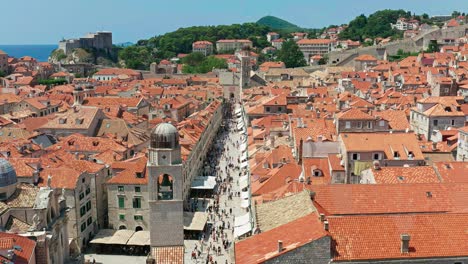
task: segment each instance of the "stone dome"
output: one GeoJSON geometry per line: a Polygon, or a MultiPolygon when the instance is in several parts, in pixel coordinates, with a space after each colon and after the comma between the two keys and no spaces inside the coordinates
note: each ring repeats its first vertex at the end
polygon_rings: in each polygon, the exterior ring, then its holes
{"type": "Polygon", "coordinates": [[[5,159],[1,158],[0,159],[0,201],[5,201],[15,193],[17,185],[17,176],[15,171],[11,164],[5,159]]]}
{"type": "Polygon", "coordinates": [[[5,159],[1,158],[0,159],[0,188],[5,187],[16,184],[17,182],[17,176],[15,171],[11,164],[5,159]]]}
{"type": "Polygon", "coordinates": [[[177,148],[179,145],[179,135],[178,131],[176,127],[169,123],[161,123],[154,128],[151,133],[151,147],[154,148],[172,148],[170,149],[177,148]]]}

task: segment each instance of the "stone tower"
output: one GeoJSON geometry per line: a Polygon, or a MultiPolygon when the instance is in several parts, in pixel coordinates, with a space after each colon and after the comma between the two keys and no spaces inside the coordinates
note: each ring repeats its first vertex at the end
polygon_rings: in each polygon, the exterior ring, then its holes
{"type": "Polygon", "coordinates": [[[184,243],[183,214],[183,181],[181,151],[179,143],[179,135],[177,130],[171,123],[160,123],[151,133],[150,146],[148,150],[148,155],[149,187],[150,227],[150,243],[152,248],[152,252],[157,252],[158,248],[171,247],[183,247],[184,243]]]}
{"type": "Polygon", "coordinates": [[[241,66],[240,73],[240,88],[243,89],[248,88],[250,84],[250,76],[251,66],[250,49],[249,47],[245,47],[240,51],[239,56],[239,58],[241,66]]]}
{"type": "Polygon", "coordinates": [[[85,97],[85,93],[82,86],[78,85],[76,85],[73,92],[74,104],[73,104],[74,106],[82,104],[85,97]]]}

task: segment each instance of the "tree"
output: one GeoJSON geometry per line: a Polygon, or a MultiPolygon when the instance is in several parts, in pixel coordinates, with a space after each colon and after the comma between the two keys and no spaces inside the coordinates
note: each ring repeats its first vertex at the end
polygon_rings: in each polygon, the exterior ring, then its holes
{"type": "Polygon", "coordinates": [[[395,23],[396,20],[401,17],[405,17],[407,18],[411,16],[411,12],[407,12],[403,10],[387,10],[389,9],[375,12],[367,17],[363,14],[360,15],[350,22],[348,27],[340,33],[339,37],[342,39],[348,39],[357,40],[361,41],[366,38],[370,38],[374,39],[378,37],[382,37],[384,38],[392,36],[397,36],[397,30],[391,28],[391,23],[395,23]]]}
{"type": "Polygon", "coordinates": [[[0,69],[0,78],[3,77],[5,77],[7,75],[2,71],[0,69]]]}
{"type": "Polygon", "coordinates": [[[461,13],[457,11],[453,11],[451,16],[453,17],[451,18],[455,18],[461,15],[461,13]]]}
{"type": "Polygon", "coordinates": [[[293,40],[289,40],[285,42],[284,42],[282,46],[281,50],[278,51],[277,58],[280,61],[284,62],[287,68],[298,67],[302,67],[307,65],[306,61],[305,61],[303,53],[300,51],[298,46],[293,40]]]}
{"type": "Polygon", "coordinates": [[[146,47],[142,46],[130,46],[120,50],[118,54],[120,60],[122,60],[125,62],[125,66],[128,68],[143,70],[148,69],[150,64],[155,61],[154,55],[151,50],[146,47]]]}
{"type": "Polygon", "coordinates": [[[422,19],[429,19],[429,15],[426,13],[424,13],[421,15],[422,19]]]}
{"type": "Polygon", "coordinates": [[[198,53],[192,53],[184,58],[183,61],[184,65],[182,69],[183,73],[189,73],[193,74],[198,73],[206,73],[210,72],[214,69],[227,69],[228,66],[226,61],[224,59],[220,59],[213,56],[206,57],[201,54],[202,55],[201,60],[200,59],[199,55],[193,55],[198,53]],[[195,57],[195,59],[191,58],[188,59],[190,60],[185,60],[188,56],[195,57]],[[187,61],[187,64],[184,63],[187,61]]]}
{"type": "Polygon", "coordinates": [[[428,46],[427,52],[431,53],[435,52],[439,52],[440,50],[439,51],[439,46],[436,40],[431,40],[428,46]]]}
{"type": "Polygon", "coordinates": [[[191,66],[196,66],[200,64],[205,58],[205,57],[202,53],[198,52],[194,52],[189,54],[182,59],[182,63],[191,66]]]}
{"type": "Polygon", "coordinates": [[[329,56],[325,54],[318,62],[319,65],[323,65],[327,64],[329,59],[328,57],[329,56]]]}

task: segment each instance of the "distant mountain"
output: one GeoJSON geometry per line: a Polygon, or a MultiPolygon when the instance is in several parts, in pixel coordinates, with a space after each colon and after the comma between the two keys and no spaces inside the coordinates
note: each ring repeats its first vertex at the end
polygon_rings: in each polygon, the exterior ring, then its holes
{"type": "Polygon", "coordinates": [[[262,25],[270,27],[271,29],[288,31],[290,32],[303,30],[302,28],[296,25],[284,20],[274,16],[265,16],[258,20],[256,23],[262,25]]]}
{"type": "Polygon", "coordinates": [[[115,44],[115,46],[122,47],[126,47],[134,45],[134,43],[130,42],[122,42],[124,43],[119,43],[115,44]]]}

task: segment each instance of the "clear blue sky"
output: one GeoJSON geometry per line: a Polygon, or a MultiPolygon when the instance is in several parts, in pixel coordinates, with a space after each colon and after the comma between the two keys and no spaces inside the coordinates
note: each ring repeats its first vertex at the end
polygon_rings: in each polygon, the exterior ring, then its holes
{"type": "Polygon", "coordinates": [[[193,25],[212,25],[253,22],[265,15],[274,15],[303,27],[318,28],[332,24],[339,24],[346,23],[358,15],[363,13],[367,15],[381,9],[403,9],[420,14],[425,12],[430,15],[449,14],[454,10],[468,13],[468,0],[391,0],[387,1],[375,0],[328,0],[324,1],[308,0],[176,0],[169,1],[159,0],[46,0],[39,1],[33,0],[21,1],[17,0],[0,0],[3,11],[0,20],[0,44],[54,44],[63,37],[68,38],[78,37],[88,32],[103,30],[111,30],[114,35],[114,43],[130,41],[135,42],[140,39],[145,38],[193,25]]]}

